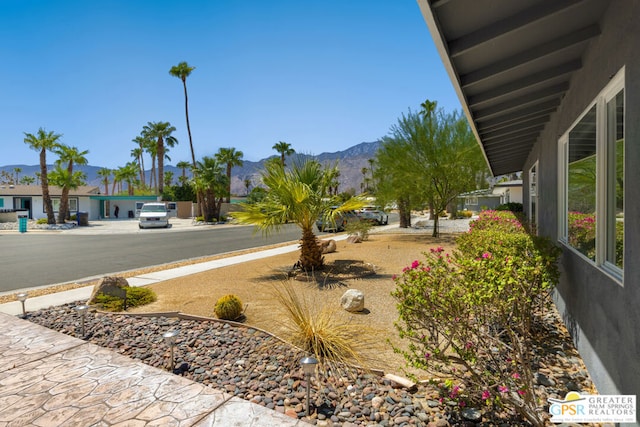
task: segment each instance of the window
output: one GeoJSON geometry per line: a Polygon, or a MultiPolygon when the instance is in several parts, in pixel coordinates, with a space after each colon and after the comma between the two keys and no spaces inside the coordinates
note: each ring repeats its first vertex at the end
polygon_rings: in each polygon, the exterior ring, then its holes
{"type": "Polygon", "coordinates": [[[467,197],[465,200],[465,205],[478,205],[478,198],[476,197],[467,197]]]}
{"type": "MultiPolygon", "coordinates": [[[[77,212],[78,210],[78,198],[77,198],[72,197],[68,199],[69,206],[68,204],[68,209],[70,213],[77,212]]],[[[60,198],[51,198],[53,209],[55,213],[59,212],[60,202],[60,198]]]]}
{"type": "Polygon", "coordinates": [[[624,211],[624,68],[612,80],[585,112],[559,140],[560,172],[559,170],[560,194],[559,230],[560,240],[622,281],[623,256],[624,211]]]}

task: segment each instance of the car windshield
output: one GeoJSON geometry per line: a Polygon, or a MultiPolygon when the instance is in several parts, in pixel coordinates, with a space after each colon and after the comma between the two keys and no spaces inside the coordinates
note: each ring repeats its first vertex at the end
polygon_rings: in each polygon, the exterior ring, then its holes
{"type": "Polygon", "coordinates": [[[166,212],[166,207],[163,205],[144,205],[142,208],[142,212],[166,212]]]}

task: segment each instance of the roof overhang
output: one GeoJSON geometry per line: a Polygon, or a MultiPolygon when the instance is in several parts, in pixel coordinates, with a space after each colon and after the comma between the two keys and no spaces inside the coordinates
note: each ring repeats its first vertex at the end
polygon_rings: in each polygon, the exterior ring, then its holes
{"type": "Polygon", "coordinates": [[[494,176],[521,171],[531,151],[571,84],[572,76],[582,68],[582,59],[591,41],[600,35],[600,20],[611,0],[417,0],[435,44],[459,98],[465,114],[482,149],[486,160],[494,176]]]}

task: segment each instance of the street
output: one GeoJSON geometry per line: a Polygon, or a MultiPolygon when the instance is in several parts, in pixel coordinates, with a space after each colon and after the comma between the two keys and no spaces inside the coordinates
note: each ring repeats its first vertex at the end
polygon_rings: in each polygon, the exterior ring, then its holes
{"type": "Polygon", "coordinates": [[[147,230],[143,233],[127,234],[79,234],[50,232],[15,234],[0,234],[0,260],[2,266],[0,276],[0,293],[19,289],[78,281],[87,278],[167,263],[285,242],[296,242],[301,236],[300,228],[290,223],[278,233],[273,233],[267,239],[261,233],[253,234],[254,226],[238,226],[215,228],[198,228],[176,232],[166,232],[162,230],[147,230]]]}

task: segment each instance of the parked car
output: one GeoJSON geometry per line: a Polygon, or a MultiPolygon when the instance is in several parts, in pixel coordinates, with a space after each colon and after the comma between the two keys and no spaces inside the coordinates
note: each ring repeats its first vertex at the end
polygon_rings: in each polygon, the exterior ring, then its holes
{"type": "Polygon", "coordinates": [[[388,214],[383,210],[379,208],[371,206],[367,206],[362,208],[359,214],[362,220],[369,221],[378,225],[384,225],[388,224],[388,214]]]}
{"type": "Polygon", "coordinates": [[[160,202],[155,202],[153,203],[144,203],[140,211],[139,220],[139,228],[141,229],[146,228],[169,227],[169,215],[165,204],[160,202]]]}
{"type": "MultiPolygon", "coordinates": [[[[360,221],[357,211],[346,211],[341,213],[336,217],[334,222],[329,221],[325,221],[324,217],[317,218],[316,224],[318,231],[323,232],[327,231],[331,231],[335,232],[344,231],[346,226],[349,222],[356,221],[360,221]]],[[[336,209],[336,207],[332,207],[331,210],[336,209]]]]}

